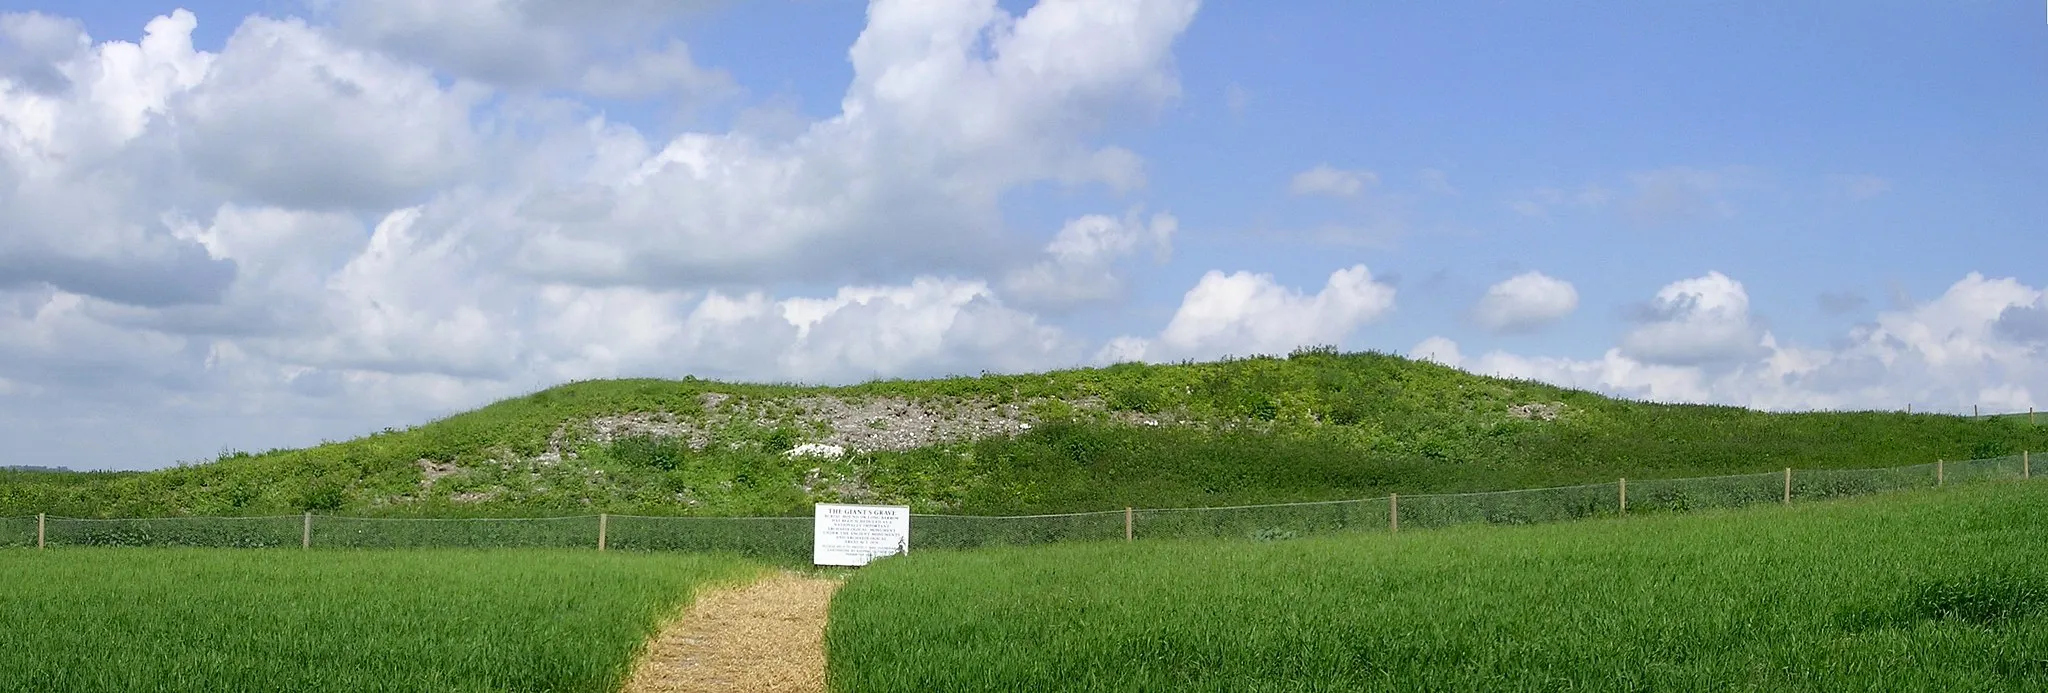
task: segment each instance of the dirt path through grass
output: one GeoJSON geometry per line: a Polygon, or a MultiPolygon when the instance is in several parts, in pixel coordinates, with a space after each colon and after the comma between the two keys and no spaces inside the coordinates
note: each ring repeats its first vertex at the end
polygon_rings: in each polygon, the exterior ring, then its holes
{"type": "Polygon", "coordinates": [[[628,693],[718,693],[743,691],[766,693],[821,693],[825,690],[823,637],[830,599],[840,580],[807,577],[786,571],[743,586],[712,590],[700,595],[680,620],[671,623],[655,636],[624,689],[628,693]]]}

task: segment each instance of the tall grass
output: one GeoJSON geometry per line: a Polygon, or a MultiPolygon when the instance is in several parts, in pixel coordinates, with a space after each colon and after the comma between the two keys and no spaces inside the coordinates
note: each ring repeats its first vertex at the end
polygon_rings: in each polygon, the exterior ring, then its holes
{"type": "Polygon", "coordinates": [[[856,574],[835,599],[827,638],[831,681],[838,691],[1318,691],[1341,690],[1494,691],[1693,691],[2048,690],[2048,486],[1998,483],[1781,507],[1519,527],[1478,527],[1272,542],[1145,541],[970,552],[927,551],[881,561],[856,574]]]}
{"type": "Polygon", "coordinates": [[[0,691],[59,693],[93,691],[616,691],[640,645],[660,620],[681,607],[700,583],[745,576],[753,569],[737,561],[699,556],[598,554],[590,551],[273,551],[275,550],[127,549],[0,550],[0,691]]]}

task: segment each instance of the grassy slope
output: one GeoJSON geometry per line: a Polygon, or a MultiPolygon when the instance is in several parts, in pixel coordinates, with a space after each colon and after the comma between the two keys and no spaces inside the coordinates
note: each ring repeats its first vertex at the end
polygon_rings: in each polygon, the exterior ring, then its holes
{"type": "Polygon", "coordinates": [[[2048,538],[2038,525],[2048,508],[2048,487],[2029,482],[1910,492],[1807,505],[1514,528],[1474,528],[1263,543],[1168,541],[915,554],[866,567],[835,597],[827,639],[831,681],[841,692],[1013,690],[1123,691],[1498,690],[1821,691],[1911,690],[2034,691],[2048,689],[2048,538]]]}
{"type": "Polygon", "coordinates": [[[416,427],[302,450],[225,455],[218,461],[148,473],[83,476],[0,473],[0,516],[42,512],[78,516],[289,513],[301,510],[386,515],[522,515],[605,511],[653,514],[802,514],[813,501],[840,499],[831,492],[799,488],[810,468],[859,478],[879,501],[909,503],[921,511],[992,514],[1310,500],[1402,493],[1479,490],[1800,468],[1854,468],[2001,455],[2048,447],[2048,427],[2026,426],[2023,419],[1865,413],[1768,414],[1726,407],[1660,405],[1616,400],[1534,383],[1493,379],[1391,356],[1309,351],[1289,357],[1161,366],[1127,365],[1041,374],[879,382],[844,388],[807,388],[698,381],[620,380],[569,384],[416,427]],[[671,412],[687,420],[707,420],[699,395],[710,391],[769,406],[803,394],[829,394],[846,398],[899,397],[929,402],[1038,402],[1032,409],[1045,423],[1022,435],[953,443],[909,451],[860,453],[831,464],[775,454],[808,434],[790,423],[726,426],[700,452],[664,447],[582,444],[572,464],[500,467],[494,460],[539,456],[563,424],[621,412],[671,412]],[[1159,427],[1128,426],[1064,404],[1087,399],[1169,422],[1159,427]],[[421,492],[418,459],[460,463],[468,472],[421,492]],[[1516,419],[1509,406],[1562,401],[1568,410],[1556,421],[1516,419]],[[463,492],[489,492],[489,502],[461,504],[450,499],[463,492]]]}
{"type": "Polygon", "coordinates": [[[491,551],[327,552],[131,548],[16,551],[0,563],[0,691],[48,693],[127,690],[570,691],[616,691],[640,645],[662,619],[677,611],[700,582],[744,577],[752,568],[731,560],[698,556],[597,554],[589,551],[491,551]]]}

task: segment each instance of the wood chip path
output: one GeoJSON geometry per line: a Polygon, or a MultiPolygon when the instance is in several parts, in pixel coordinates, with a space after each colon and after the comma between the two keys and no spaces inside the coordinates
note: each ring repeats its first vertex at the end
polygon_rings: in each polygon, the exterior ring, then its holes
{"type": "Polygon", "coordinates": [[[706,693],[743,691],[765,693],[821,693],[825,692],[823,635],[831,596],[840,584],[840,580],[813,578],[785,572],[742,586],[711,590],[699,595],[681,618],[664,626],[642,656],[624,690],[628,693],[706,693]]]}

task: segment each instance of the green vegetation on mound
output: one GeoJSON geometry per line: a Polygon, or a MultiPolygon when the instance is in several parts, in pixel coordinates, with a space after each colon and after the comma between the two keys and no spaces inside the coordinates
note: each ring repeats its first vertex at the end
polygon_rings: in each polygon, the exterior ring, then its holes
{"type": "Polygon", "coordinates": [[[223,454],[219,460],[144,473],[83,475],[0,472],[0,516],[38,513],[86,517],[295,513],[300,511],[385,516],[488,516],[592,513],[731,515],[807,514],[810,502],[828,501],[907,503],[922,513],[1001,514],[1274,502],[1534,487],[1634,479],[1714,475],[1783,469],[1863,468],[2004,455],[2048,447],[2048,427],[2027,426],[2024,419],[1868,412],[1775,414],[1725,407],[1664,405],[1620,400],[1529,382],[1489,378],[1389,355],[1305,349],[1292,355],[1173,365],[1130,364],[1038,374],[876,382],[837,388],[731,384],[691,379],[593,381],[565,385],[419,426],[301,450],[223,454]],[[850,449],[843,457],[791,456],[793,447],[836,442],[850,449]]]}
{"type": "Polygon", "coordinates": [[[969,552],[926,551],[880,561],[857,573],[834,599],[827,635],[829,679],[837,691],[1309,691],[1342,690],[1489,691],[1622,690],[1691,691],[2048,690],[2048,539],[2038,521],[2048,514],[2048,487],[2022,482],[1899,493],[1807,505],[1511,528],[1480,527],[1258,543],[1211,541],[1120,542],[969,552]]]}
{"type": "Polygon", "coordinates": [[[518,550],[361,552],[125,548],[9,552],[0,567],[0,690],[29,692],[201,690],[382,691],[616,691],[627,675],[633,658],[661,621],[685,606],[697,584],[745,578],[754,570],[735,561],[697,556],[518,550]]]}

